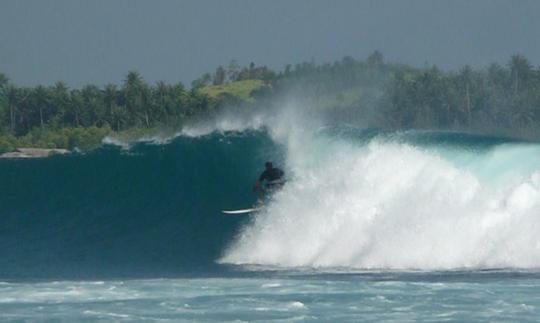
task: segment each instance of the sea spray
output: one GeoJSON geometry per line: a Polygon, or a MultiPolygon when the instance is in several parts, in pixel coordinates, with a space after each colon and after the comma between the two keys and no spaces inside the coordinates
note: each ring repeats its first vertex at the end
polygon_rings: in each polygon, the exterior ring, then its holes
{"type": "Polygon", "coordinates": [[[290,127],[286,136],[283,131],[269,132],[286,147],[286,160],[291,179],[284,189],[273,197],[273,201],[264,212],[259,213],[252,224],[245,227],[220,259],[222,263],[269,265],[286,267],[416,269],[497,268],[535,268],[540,266],[540,244],[537,238],[540,230],[540,180],[539,145],[516,143],[495,144],[475,150],[475,140],[482,141],[482,137],[470,137],[468,141],[455,144],[419,144],[405,135],[372,139],[367,144],[353,140],[290,127]]]}

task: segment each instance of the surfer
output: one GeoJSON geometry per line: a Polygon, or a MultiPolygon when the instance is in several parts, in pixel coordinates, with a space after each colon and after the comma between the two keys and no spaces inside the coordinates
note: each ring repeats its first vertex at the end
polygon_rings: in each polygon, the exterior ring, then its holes
{"type": "Polygon", "coordinates": [[[280,169],[273,166],[272,162],[265,162],[265,170],[261,174],[259,178],[256,182],[253,188],[254,192],[258,193],[258,199],[257,204],[250,208],[233,210],[222,210],[222,213],[226,214],[237,215],[241,215],[248,214],[256,212],[260,210],[264,207],[265,201],[265,195],[272,193],[279,189],[283,186],[285,182],[284,177],[284,172],[280,169]]]}
{"type": "Polygon", "coordinates": [[[261,200],[266,192],[272,192],[277,190],[281,188],[285,183],[284,178],[284,172],[280,169],[273,166],[272,162],[269,161],[265,163],[265,170],[261,174],[252,191],[259,193],[259,197],[261,200]],[[262,186],[264,182],[264,187],[262,186]]]}

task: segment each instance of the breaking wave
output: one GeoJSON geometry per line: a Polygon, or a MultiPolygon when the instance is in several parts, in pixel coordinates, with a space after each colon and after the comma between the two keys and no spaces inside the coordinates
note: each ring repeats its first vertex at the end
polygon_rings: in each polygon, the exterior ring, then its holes
{"type": "Polygon", "coordinates": [[[0,277],[163,276],[194,272],[224,270],[223,264],[302,268],[389,269],[540,268],[540,144],[507,139],[458,133],[412,131],[397,133],[340,125],[329,125],[286,108],[286,113],[256,114],[245,120],[230,116],[205,124],[189,127],[169,138],[151,138],[127,144],[108,139],[100,149],[89,153],[32,160],[0,160],[0,277]],[[257,200],[250,188],[268,159],[285,169],[288,181],[284,189],[275,194],[263,210],[251,216],[223,216],[219,210],[250,207],[257,200]]]}

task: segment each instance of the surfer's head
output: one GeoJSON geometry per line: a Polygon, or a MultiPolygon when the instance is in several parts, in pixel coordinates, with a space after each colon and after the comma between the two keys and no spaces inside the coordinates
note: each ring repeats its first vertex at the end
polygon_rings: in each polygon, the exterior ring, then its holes
{"type": "Polygon", "coordinates": [[[273,165],[272,162],[268,161],[265,163],[265,167],[268,171],[269,170],[273,169],[273,165]]]}

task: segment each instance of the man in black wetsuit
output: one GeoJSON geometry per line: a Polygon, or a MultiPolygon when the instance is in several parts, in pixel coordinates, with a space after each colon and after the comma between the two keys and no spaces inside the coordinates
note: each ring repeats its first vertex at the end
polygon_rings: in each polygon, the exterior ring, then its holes
{"type": "Polygon", "coordinates": [[[253,189],[254,191],[259,193],[261,199],[265,192],[270,192],[278,189],[282,187],[284,183],[284,178],[283,180],[284,172],[280,169],[273,166],[272,162],[265,162],[265,170],[260,176],[253,189]],[[262,187],[263,182],[265,182],[265,186],[262,187]]]}

